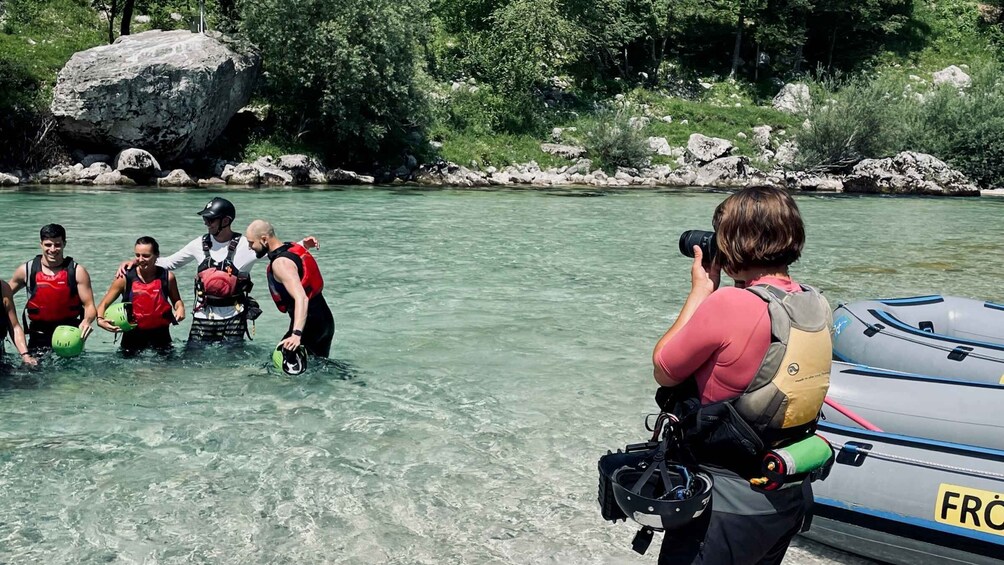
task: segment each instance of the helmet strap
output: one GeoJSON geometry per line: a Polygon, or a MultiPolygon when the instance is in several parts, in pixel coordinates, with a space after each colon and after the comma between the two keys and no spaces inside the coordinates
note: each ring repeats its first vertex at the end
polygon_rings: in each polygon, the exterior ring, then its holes
{"type": "Polygon", "coordinates": [[[632,541],[632,549],[643,556],[647,551],[653,541],[654,533],[653,528],[647,526],[638,530],[632,541]]]}

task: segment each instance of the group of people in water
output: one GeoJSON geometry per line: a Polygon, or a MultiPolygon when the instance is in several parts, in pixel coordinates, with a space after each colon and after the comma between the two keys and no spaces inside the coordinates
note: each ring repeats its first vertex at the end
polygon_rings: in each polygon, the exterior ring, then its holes
{"type": "Polygon", "coordinates": [[[81,341],[93,334],[94,324],[121,337],[121,350],[129,356],[148,349],[163,353],[173,349],[170,328],[186,318],[187,311],[173,270],[198,260],[188,348],[213,343],[238,343],[250,336],[249,326],[262,312],[252,295],[251,267],[265,256],[269,261],[266,276],[270,293],[279,311],[289,315],[289,326],[278,349],[285,353],[328,357],[334,334],[334,317],[322,294],[323,282],[320,269],[308,249],[320,246],[317,238],[310,236],[296,243],[280,241],[271,223],[254,219],[243,234],[233,231],[236,209],[230,201],[216,197],[198,212],[208,231],[173,254],[162,258],[157,240],[147,235],[136,239],[133,258],[122,263],[104,296],[96,305],[90,276],[85,267],[66,255],[67,232],[60,224],[48,224],[40,229],[41,253],[17,267],[9,281],[0,280],[3,308],[0,318],[0,358],[5,338],[10,335],[23,364],[34,365],[51,347],[54,333],[63,325],[78,328],[81,341]],[[128,316],[127,330],[104,316],[120,296],[128,316]],[[27,294],[26,305],[19,319],[13,296],[23,288],[27,294]]]}

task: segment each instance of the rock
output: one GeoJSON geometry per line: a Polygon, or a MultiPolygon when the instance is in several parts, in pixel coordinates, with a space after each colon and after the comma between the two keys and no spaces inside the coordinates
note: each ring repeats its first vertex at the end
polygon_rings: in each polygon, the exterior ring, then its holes
{"type": "Polygon", "coordinates": [[[940,71],[933,73],[933,84],[936,85],[946,84],[956,88],[962,89],[971,85],[972,81],[970,76],[957,66],[952,65],[940,71]]]}
{"type": "Polygon", "coordinates": [[[138,15],[133,18],[133,22],[141,24],[147,24],[151,22],[151,17],[147,15],[138,15]]]}
{"type": "Polygon", "coordinates": [[[59,73],[50,109],[59,121],[61,131],[70,139],[84,144],[124,148],[141,146],[168,160],[203,151],[218,137],[236,111],[248,103],[260,66],[260,55],[250,49],[234,50],[235,44],[220,34],[199,34],[181,30],[167,32],[153,30],[131,35],[121,36],[112,44],[93,48],[75,54],[59,73]]]}
{"type": "Polygon", "coordinates": [[[743,132],[738,132],[735,136],[739,139],[747,139],[748,136],[743,132]]]}
{"type": "Polygon", "coordinates": [[[629,127],[636,129],[642,129],[648,126],[651,120],[647,117],[631,117],[628,121],[629,127]]]}
{"type": "Polygon", "coordinates": [[[772,107],[776,110],[790,114],[798,114],[807,112],[811,107],[811,98],[808,86],[800,83],[790,83],[784,85],[772,101],[772,107]]]}
{"type": "Polygon", "coordinates": [[[165,176],[158,179],[156,184],[161,187],[188,187],[197,186],[198,183],[189,176],[187,172],[181,169],[174,169],[165,176]]]}
{"type": "Polygon", "coordinates": [[[259,180],[259,184],[270,186],[286,186],[295,184],[295,180],[292,174],[277,167],[256,167],[258,170],[259,180]]]}
{"type": "MultiPolygon", "coordinates": [[[[473,171],[457,164],[446,162],[438,162],[431,164],[422,164],[413,174],[413,180],[419,184],[437,186],[464,186],[468,187],[489,185],[487,175],[473,171]]],[[[538,167],[536,172],[540,172],[538,167]]]]}
{"type": "Polygon", "coordinates": [[[373,184],[375,179],[372,177],[358,174],[354,172],[341,169],[331,169],[326,172],[326,179],[328,183],[337,184],[373,184]]]}
{"type": "Polygon", "coordinates": [[[674,118],[670,115],[666,115],[661,118],[661,120],[665,123],[672,123],[674,118]]]}
{"type": "Polygon", "coordinates": [[[576,127],[569,127],[565,128],[561,127],[553,127],[551,133],[551,139],[556,142],[560,141],[560,140],[565,131],[572,132],[578,131],[576,127]]]}
{"type": "Polygon", "coordinates": [[[783,167],[794,165],[797,159],[799,153],[797,143],[794,141],[787,141],[779,146],[775,153],[774,158],[776,164],[783,167]]]}
{"type": "Polygon", "coordinates": [[[133,185],[137,184],[134,180],[124,175],[119,170],[116,170],[105,173],[99,175],[91,181],[93,185],[133,185]]]}
{"type": "Polygon", "coordinates": [[[647,141],[649,149],[652,153],[668,156],[672,155],[673,149],[664,137],[649,137],[647,141]]]}
{"type": "Polygon", "coordinates": [[[432,149],[437,150],[441,149],[443,147],[443,143],[441,142],[435,141],[431,141],[430,140],[429,145],[432,149]]]}
{"type": "Polygon", "coordinates": [[[584,156],[586,153],[586,149],[576,146],[560,144],[542,143],[540,146],[541,151],[550,154],[559,156],[568,159],[577,159],[584,156]]]}
{"type": "Polygon", "coordinates": [[[301,154],[281,155],[278,160],[278,168],[292,176],[293,179],[296,184],[305,184],[313,182],[318,179],[322,179],[320,183],[324,182],[324,174],[323,167],[307,155],[301,154]]]}
{"type": "Polygon", "coordinates": [[[252,164],[244,163],[240,163],[236,165],[226,165],[222,174],[223,180],[229,185],[259,185],[259,169],[252,164]]]}
{"type": "Polygon", "coordinates": [[[198,179],[198,186],[203,187],[217,185],[223,185],[227,183],[221,178],[217,176],[206,179],[198,179]]]}
{"type": "Polygon", "coordinates": [[[0,172],[0,186],[14,186],[20,184],[20,179],[16,176],[6,173],[0,172]]]}
{"type": "Polygon", "coordinates": [[[688,162],[700,164],[707,163],[728,155],[733,151],[734,147],[730,141],[724,139],[707,137],[701,134],[695,133],[690,136],[688,141],[686,158],[688,162]]]}
{"type": "Polygon", "coordinates": [[[78,180],[93,180],[102,174],[112,172],[113,170],[111,166],[101,161],[94,163],[78,172],[78,180]]]}
{"type": "Polygon", "coordinates": [[[844,192],[844,183],[842,179],[836,177],[824,176],[805,176],[797,180],[797,188],[802,191],[844,192]]]}
{"type": "Polygon", "coordinates": [[[961,173],[940,160],[930,155],[913,152],[902,152],[891,158],[863,160],[855,166],[851,174],[844,182],[845,192],[960,196],[979,196],[979,189],[961,173]]]}
{"type": "Polygon", "coordinates": [[[182,21],[183,17],[180,13],[172,12],[169,16],[172,21],[182,21]]]}
{"type": "Polygon", "coordinates": [[[755,146],[760,149],[770,149],[772,127],[768,125],[761,125],[752,128],[753,134],[753,141],[755,146]]]}
{"type": "Polygon", "coordinates": [[[144,182],[156,176],[160,173],[161,169],[159,164],[152,154],[143,149],[129,148],[118,153],[113,160],[113,168],[123,174],[139,182],[144,182]]]}
{"type": "Polygon", "coordinates": [[[742,186],[746,185],[746,180],[754,170],[750,166],[748,158],[744,156],[733,156],[720,158],[706,164],[698,169],[695,186],[708,186],[721,187],[742,186]]]}

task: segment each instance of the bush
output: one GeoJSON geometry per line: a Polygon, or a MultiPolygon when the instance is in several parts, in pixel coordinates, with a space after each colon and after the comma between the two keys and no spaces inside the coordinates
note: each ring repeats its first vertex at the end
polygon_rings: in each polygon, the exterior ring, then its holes
{"type": "Polygon", "coordinates": [[[274,110],[280,127],[289,138],[317,146],[329,160],[345,163],[369,164],[372,159],[402,148],[412,131],[424,125],[426,114],[424,99],[416,85],[416,36],[425,33],[423,0],[392,1],[388,0],[263,0],[242,4],[242,30],[248,38],[262,49],[266,79],[263,94],[274,110]]]}
{"type": "Polygon", "coordinates": [[[641,168],[649,165],[651,152],[648,147],[647,138],[642,129],[631,124],[629,114],[622,109],[601,111],[597,116],[597,123],[586,132],[585,143],[588,154],[595,164],[606,170],[612,170],[619,167],[641,168]]]}

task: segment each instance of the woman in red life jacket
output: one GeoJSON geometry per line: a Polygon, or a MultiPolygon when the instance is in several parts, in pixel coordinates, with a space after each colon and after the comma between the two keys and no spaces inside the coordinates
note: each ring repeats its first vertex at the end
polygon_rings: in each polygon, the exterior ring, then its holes
{"type": "Polygon", "coordinates": [[[159,244],[151,237],[144,236],[137,239],[135,246],[135,266],[127,271],[125,277],[115,279],[97,307],[98,324],[107,331],[119,334],[122,330],[104,318],[105,310],[121,295],[130,315],[130,321],[136,328],[123,333],[121,346],[124,353],[132,354],[145,349],[153,349],[162,353],[172,348],[169,326],[178,323],[185,318],[185,310],[174,274],[155,264],[159,254],[159,244]]]}

